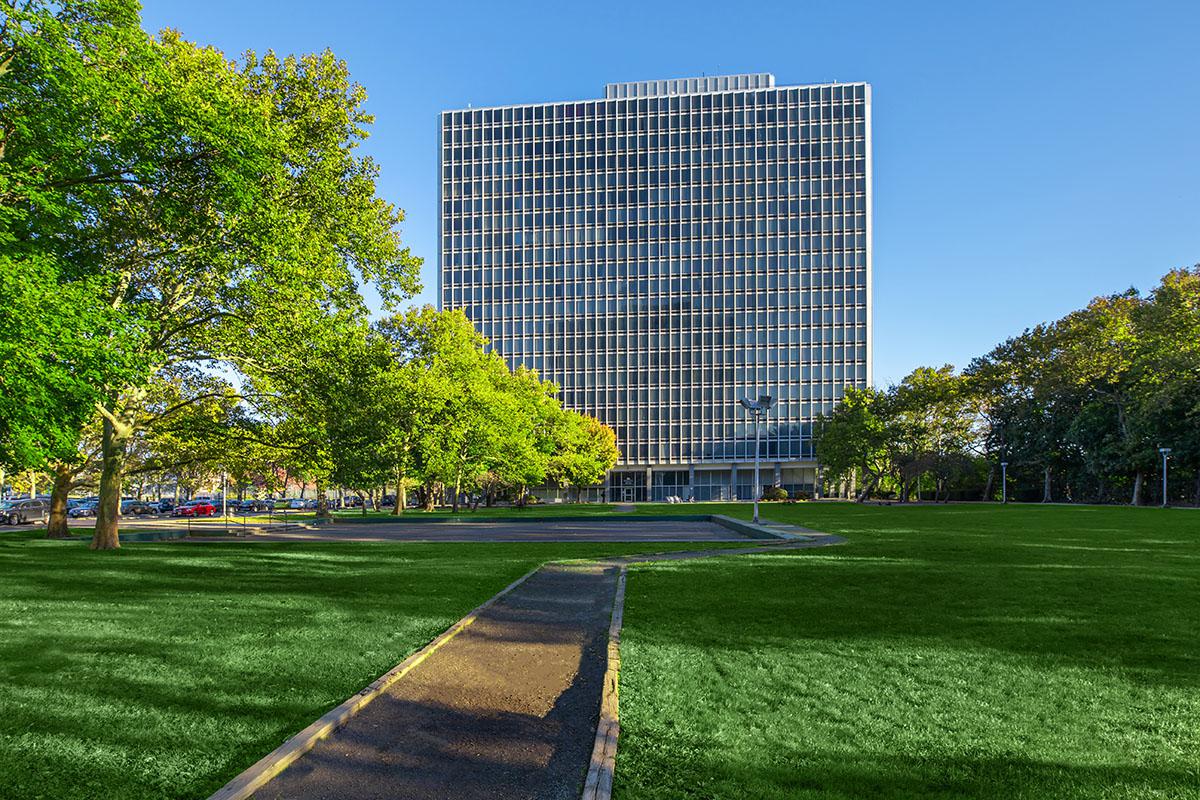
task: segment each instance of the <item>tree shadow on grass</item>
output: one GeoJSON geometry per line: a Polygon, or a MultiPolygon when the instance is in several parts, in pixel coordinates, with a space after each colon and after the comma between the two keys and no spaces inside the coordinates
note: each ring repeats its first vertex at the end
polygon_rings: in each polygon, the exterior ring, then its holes
{"type": "Polygon", "coordinates": [[[813,642],[860,642],[901,640],[954,650],[999,651],[1047,663],[1122,670],[1143,683],[1200,688],[1200,652],[1191,644],[1200,637],[1200,573],[1189,563],[1134,559],[1124,563],[983,559],[918,548],[890,556],[850,544],[836,549],[725,558],[634,567],[628,585],[630,613],[626,621],[646,643],[687,646],[702,641],[724,650],[752,652],[764,646],[790,648],[813,642]],[[642,610],[656,623],[640,624],[642,610]]]}

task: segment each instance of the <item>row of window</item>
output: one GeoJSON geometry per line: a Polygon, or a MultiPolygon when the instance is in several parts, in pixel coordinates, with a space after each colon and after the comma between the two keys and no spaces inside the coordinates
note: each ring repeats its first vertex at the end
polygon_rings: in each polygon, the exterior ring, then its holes
{"type": "Polygon", "coordinates": [[[687,185],[755,181],[798,180],[821,177],[861,176],[866,174],[866,158],[763,162],[704,166],[676,167],[641,170],[635,164],[623,165],[621,161],[634,161],[620,156],[608,156],[606,165],[598,169],[585,167],[556,170],[520,170],[525,162],[502,162],[495,164],[451,165],[443,167],[443,180],[454,197],[458,184],[466,192],[466,183],[499,179],[530,180],[533,192],[584,189],[586,179],[607,174],[613,176],[613,185],[671,188],[682,188],[687,185]]]}
{"type": "MultiPolygon", "coordinates": [[[[810,276],[804,279],[817,283],[825,279],[826,274],[835,276],[850,268],[864,268],[866,264],[865,251],[847,253],[768,254],[764,256],[741,256],[725,259],[708,258],[649,260],[630,259],[610,260],[603,258],[605,252],[596,252],[596,258],[559,266],[536,264],[525,265],[499,264],[483,267],[443,267],[444,279],[452,280],[459,276],[473,275],[484,280],[531,281],[591,280],[596,277],[665,277],[673,275],[687,275],[732,273],[747,278],[785,271],[810,276]]],[[[589,252],[592,247],[580,248],[589,252]]]]}
{"type": "Polygon", "coordinates": [[[579,260],[642,260],[656,258],[693,258],[741,255],[794,254],[839,250],[865,250],[867,235],[863,233],[807,234],[754,238],[665,240],[649,243],[626,242],[594,244],[586,237],[574,242],[574,236],[568,236],[562,247],[536,247],[531,244],[511,247],[489,243],[486,247],[443,248],[443,257],[453,267],[485,266],[480,254],[507,251],[512,264],[535,263],[553,264],[579,260]]]}
{"type": "MultiPolygon", "coordinates": [[[[575,193],[569,200],[563,195],[538,195],[510,197],[506,203],[497,202],[499,198],[487,198],[444,200],[442,211],[443,226],[451,224],[456,220],[491,220],[494,227],[516,227],[515,222],[520,218],[526,227],[540,215],[554,214],[554,222],[559,227],[592,223],[678,221],[746,217],[780,217],[861,212],[866,211],[866,196],[853,194],[819,196],[803,195],[771,199],[757,197],[757,193],[734,191],[731,196],[693,202],[665,203],[629,203],[631,190],[619,190],[625,194],[626,202],[618,201],[615,208],[602,209],[598,193],[575,193]]],[[[747,188],[752,185],[740,184],[737,188],[747,188]]],[[[639,199],[641,194],[635,194],[633,200],[639,199]]]]}
{"type": "Polygon", "coordinates": [[[541,284],[583,283],[592,284],[598,279],[624,280],[637,277],[662,280],[672,278],[734,278],[736,282],[732,288],[759,286],[763,288],[784,288],[785,282],[793,288],[822,287],[835,287],[865,281],[865,253],[859,253],[860,258],[848,258],[834,262],[833,254],[814,254],[810,256],[772,256],[751,259],[747,257],[726,261],[708,260],[629,261],[613,264],[602,261],[573,263],[562,267],[539,265],[518,267],[511,265],[482,268],[445,268],[442,273],[443,286],[466,284],[535,282],[541,284]]]}
{"type": "Polygon", "coordinates": [[[719,363],[707,353],[675,352],[669,363],[652,363],[653,359],[667,360],[668,356],[660,351],[618,352],[598,355],[587,351],[578,351],[573,355],[528,355],[509,352],[502,342],[493,342],[495,349],[505,355],[514,369],[519,363],[536,370],[557,381],[560,376],[566,385],[581,385],[567,382],[565,377],[574,375],[581,380],[586,376],[589,385],[597,388],[643,382],[648,384],[681,385],[692,381],[739,382],[745,377],[769,380],[793,381],[791,370],[814,364],[857,364],[866,367],[866,342],[831,344],[798,344],[784,350],[774,361],[766,360],[757,364],[747,363],[748,354],[725,354],[719,363]],[[846,353],[845,359],[819,358],[821,351],[836,347],[846,353]],[[685,359],[693,359],[695,364],[683,363],[685,359]]]}
{"type": "Polygon", "coordinates": [[[744,216],[691,221],[606,223],[595,221],[596,212],[574,212],[586,218],[582,224],[564,225],[562,219],[564,212],[530,215],[541,219],[517,220],[520,225],[483,228],[479,218],[460,218],[444,226],[443,246],[461,248],[466,240],[478,248],[481,242],[490,240],[490,247],[512,247],[544,244],[562,244],[583,234],[586,241],[665,240],[705,239],[718,237],[731,238],[737,236],[819,233],[866,230],[866,214],[811,215],[794,217],[744,216]]]}
{"type": "Polygon", "coordinates": [[[637,182],[642,173],[615,172],[584,175],[579,182],[572,176],[549,179],[495,179],[483,181],[444,183],[443,188],[443,214],[447,211],[445,202],[470,197],[470,202],[489,201],[513,204],[512,210],[520,210],[531,202],[553,203],[557,199],[561,207],[570,208],[576,205],[599,205],[613,202],[609,192],[625,190],[625,205],[646,204],[720,202],[742,199],[746,200],[793,199],[861,195],[866,193],[866,177],[829,177],[784,181],[718,181],[709,186],[688,184],[675,187],[650,187],[637,182]]]}
{"type": "MultiPolygon", "coordinates": [[[[719,444],[687,445],[618,445],[622,454],[617,462],[619,466],[653,464],[675,464],[701,462],[730,462],[747,463],[753,459],[752,441],[726,447],[719,444]]],[[[811,462],[814,457],[811,442],[800,446],[762,446],[762,460],[777,460],[787,462],[811,462]]],[[[636,502],[647,499],[644,486],[638,487],[624,487],[607,490],[609,502],[636,502]]],[[[731,499],[730,489],[718,487],[699,487],[687,494],[697,501],[718,501],[731,499]]],[[[738,484],[736,498],[747,502],[754,497],[750,484],[738,484]]],[[[675,490],[655,489],[654,499],[662,501],[667,493],[678,494],[675,490]]],[[[789,492],[797,491],[794,486],[789,492]]],[[[807,492],[812,486],[805,486],[807,492]]]]}
{"type": "Polygon", "coordinates": [[[630,134],[669,135],[706,130],[751,129],[775,129],[792,130],[810,128],[816,125],[841,123],[866,120],[866,106],[860,103],[835,105],[792,105],[741,111],[736,110],[673,114],[641,114],[637,113],[593,115],[571,120],[522,121],[518,124],[459,123],[442,115],[442,146],[452,146],[466,142],[492,142],[500,140],[521,140],[582,137],[605,138],[630,134]]]}
{"type": "MultiPolygon", "coordinates": [[[[518,208],[501,211],[471,211],[477,201],[445,201],[442,220],[444,229],[457,227],[472,230],[509,230],[525,228],[555,228],[597,226],[622,226],[650,223],[673,224],[734,222],[738,221],[814,219],[852,215],[862,216],[866,209],[866,198],[861,196],[831,196],[770,199],[745,198],[692,203],[636,204],[618,204],[606,209],[589,197],[569,209],[546,202],[549,198],[532,198],[518,208]]],[[[693,227],[692,234],[711,232],[693,227]]],[[[687,228],[677,230],[677,235],[687,235],[687,228]]]]}
{"type": "MultiPolygon", "coordinates": [[[[827,327],[833,323],[851,325],[864,323],[867,310],[861,302],[858,307],[845,303],[823,308],[802,307],[780,308],[778,304],[752,303],[748,304],[726,303],[716,310],[720,316],[694,314],[702,303],[698,301],[688,305],[682,303],[647,307],[644,312],[589,316],[572,315],[570,327],[562,314],[532,313],[528,304],[503,314],[485,313],[478,309],[468,310],[468,317],[476,321],[485,337],[517,341],[532,337],[569,341],[573,338],[588,337],[587,346],[602,347],[608,338],[620,346],[647,349],[676,334],[715,336],[718,344],[724,339],[758,331],[760,336],[769,338],[777,331],[781,341],[800,342],[798,331],[814,326],[827,327]],[[813,314],[810,326],[791,321],[806,313],[813,314]],[[625,338],[639,333],[643,338],[631,343],[625,338]],[[667,311],[680,312],[663,319],[658,317],[667,311]]],[[[446,303],[451,308],[459,304],[446,303]]],[[[538,311],[548,310],[543,305],[538,311]]]]}
{"type": "Polygon", "coordinates": [[[761,161],[805,160],[866,155],[865,124],[844,124],[836,126],[806,126],[784,129],[745,128],[665,134],[634,134],[601,138],[539,139],[524,141],[504,140],[486,144],[468,142],[441,148],[442,165],[475,163],[526,162],[556,165],[559,171],[573,159],[577,170],[581,162],[593,167],[607,163],[608,157],[635,158],[640,167],[681,166],[761,161]]]}
{"type": "MultiPolygon", "coordinates": [[[[631,286],[619,286],[613,281],[580,284],[568,283],[518,285],[472,284],[467,281],[443,289],[443,301],[454,308],[462,305],[510,301],[522,305],[505,316],[549,316],[555,313],[601,313],[613,302],[635,302],[639,295],[661,300],[660,304],[652,307],[685,312],[701,308],[701,293],[712,296],[711,308],[755,310],[757,306],[777,310],[844,306],[865,303],[865,286],[843,293],[843,289],[788,289],[788,276],[772,276],[770,280],[756,281],[752,278],[719,278],[634,279],[631,286]],[[599,305],[579,307],[578,303],[585,302],[599,305]],[[778,292],[788,292],[787,297],[779,297],[778,292]]],[[[615,309],[623,312],[637,309],[627,307],[615,309]]],[[[797,274],[791,277],[799,279],[804,275],[797,274]]]]}

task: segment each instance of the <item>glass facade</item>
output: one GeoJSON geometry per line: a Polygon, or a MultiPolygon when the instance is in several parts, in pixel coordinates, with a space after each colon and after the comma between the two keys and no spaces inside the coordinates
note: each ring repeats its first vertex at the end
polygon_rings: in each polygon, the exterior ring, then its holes
{"type": "Polygon", "coordinates": [[[736,399],[771,394],[780,400],[763,427],[760,457],[777,475],[813,465],[812,420],[840,398],[844,385],[865,386],[870,381],[871,234],[870,86],[865,83],[777,87],[769,74],[609,85],[605,99],[442,112],[440,119],[440,289],[443,308],[461,308],[511,365],[526,364],[561,386],[564,405],[594,415],[616,429],[625,486],[632,467],[654,467],[637,485],[642,493],[686,496],[703,483],[737,495],[751,471],[729,466],[754,460],[754,427],[736,399]],[[725,470],[697,477],[696,466],[725,470]],[[689,491],[677,490],[685,474],[689,491]]]}

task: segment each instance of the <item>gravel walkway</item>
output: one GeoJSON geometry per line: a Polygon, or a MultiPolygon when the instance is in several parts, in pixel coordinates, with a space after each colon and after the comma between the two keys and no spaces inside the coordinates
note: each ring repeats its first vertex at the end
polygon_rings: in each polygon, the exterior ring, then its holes
{"type": "Polygon", "coordinates": [[[536,798],[546,800],[578,798],[591,760],[606,664],[607,639],[618,575],[623,564],[820,546],[841,540],[836,536],[818,539],[744,548],[617,558],[585,565],[549,564],[479,615],[476,621],[255,794],[259,800],[361,800],[413,798],[536,798]]]}

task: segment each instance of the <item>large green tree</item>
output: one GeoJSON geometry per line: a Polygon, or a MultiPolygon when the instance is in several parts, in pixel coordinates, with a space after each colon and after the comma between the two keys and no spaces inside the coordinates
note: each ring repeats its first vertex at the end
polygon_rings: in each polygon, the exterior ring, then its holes
{"type": "Polygon", "coordinates": [[[101,265],[104,243],[93,238],[95,220],[121,214],[121,199],[131,178],[118,165],[139,161],[141,129],[132,110],[147,108],[147,76],[154,76],[158,61],[138,22],[137,3],[112,0],[55,3],[36,0],[17,3],[0,1],[0,298],[0,418],[0,465],[54,469],[54,464],[75,462],[80,437],[107,385],[144,373],[146,365],[136,354],[143,334],[137,321],[106,302],[113,284],[101,265]]]}
{"type": "MultiPolygon", "coordinates": [[[[187,364],[208,367],[223,363],[248,375],[304,369],[304,337],[345,317],[366,316],[360,286],[371,282],[387,303],[414,291],[418,261],[400,246],[396,228],[403,215],[375,195],[376,164],[355,151],[372,119],[361,109],[366,93],[350,80],[345,64],[329,53],[300,57],[247,56],[242,64],[231,63],[216,49],[196,46],[169,30],[156,40],[138,37],[126,12],[121,30],[137,45],[140,63],[116,121],[101,119],[93,130],[73,133],[77,155],[64,178],[41,179],[40,187],[63,195],[60,206],[81,205],[77,197],[103,187],[104,195],[71,220],[70,239],[89,271],[78,277],[60,272],[49,276],[66,287],[99,287],[79,303],[88,320],[116,318],[122,325],[88,325],[135,367],[83,381],[102,419],[101,501],[93,547],[115,548],[121,479],[132,437],[152,419],[146,392],[159,371],[187,364]]],[[[83,54],[91,53],[93,28],[82,24],[70,45],[83,54]]],[[[28,216],[29,237],[40,238],[59,218],[28,216]]],[[[66,7],[100,12],[122,4],[70,3],[66,7]]],[[[49,65],[31,66],[33,83],[49,81],[49,65]]],[[[68,70],[55,77],[69,83],[76,75],[68,70]]]]}

